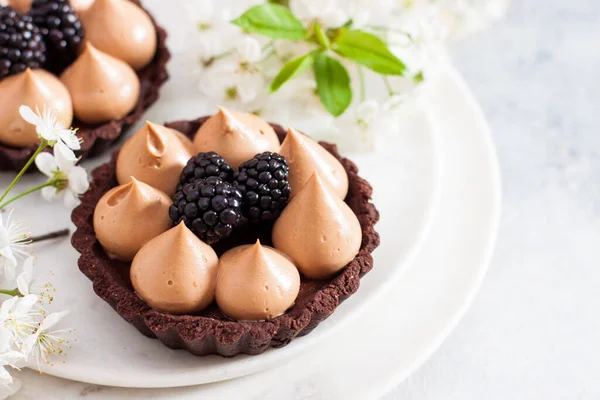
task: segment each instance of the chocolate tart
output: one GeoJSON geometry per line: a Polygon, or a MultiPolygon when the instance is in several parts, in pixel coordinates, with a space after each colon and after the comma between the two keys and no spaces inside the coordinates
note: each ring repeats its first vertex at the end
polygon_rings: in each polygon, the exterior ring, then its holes
{"type": "MultiPolygon", "coordinates": [[[[271,347],[283,347],[295,338],[308,334],[322,321],[334,312],[338,305],[358,290],[361,277],[373,268],[372,252],[379,244],[379,235],[373,228],[379,218],[379,213],[371,201],[372,189],[368,182],[358,176],[358,169],[354,163],[340,156],[335,145],[324,142],[319,143],[340,161],[349,177],[349,190],[345,201],[357,216],[362,229],[362,241],[359,253],[338,275],[328,280],[319,281],[302,278],[300,292],[294,306],[284,314],[271,320],[256,322],[241,322],[233,320],[220,312],[215,303],[195,315],[174,315],[160,312],[151,308],[137,296],[132,287],[129,274],[130,264],[110,259],[96,238],[93,225],[93,216],[96,205],[103,194],[117,185],[116,174],[116,162],[118,151],[113,153],[111,161],[97,168],[93,173],[93,181],[89,190],[83,195],[81,204],[72,212],[72,220],[77,229],[72,238],[72,244],[81,255],[78,261],[79,269],[92,281],[95,293],[108,303],[125,319],[146,336],[159,339],[164,345],[174,349],[184,349],[195,355],[217,354],[228,357],[240,354],[258,355],[271,347]]],[[[229,248],[240,243],[254,243],[258,235],[263,243],[270,244],[270,232],[259,232],[242,229],[233,239],[235,244],[217,243],[229,248]]],[[[166,123],[168,127],[176,129],[191,138],[208,116],[197,120],[166,123]]],[[[271,124],[282,142],[286,133],[282,126],[271,124]]],[[[225,249],[215,245],[215,249],[219,254],[225,249]]]]}
{"type": "MultiPolygon", "coordinates": [[[[172,56],[166,46],[167,32],[158,25],[150,13],[142,7],[140,0],[129,0],[142,8],[150,17],[157,33],[157,51],[152,61],[144,68],[137,72],[140,82],[140,95],[134,108],[128,115],[121,119],[95,125],[87,124],[76,119],[72,121],[72,126],[78,128],[78,136],[82,138],[81,150],[76,153],[84,159],[95,156],[105,151],[125,133],[127,129],[140,120],[142,115],[159,97],[159,89],[168,79],[166,64],[172,56]]],[[[26,163],[35,151],[37,146],[22,148],[11,147],[0,143],[0,171],[11,170],[19,171],[26,163]]]]}

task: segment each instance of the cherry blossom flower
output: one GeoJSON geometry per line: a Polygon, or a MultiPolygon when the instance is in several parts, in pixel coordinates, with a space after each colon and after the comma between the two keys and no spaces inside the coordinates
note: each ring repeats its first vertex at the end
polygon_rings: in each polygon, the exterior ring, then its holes
{"type": "Polygon", "coordinates": [[[0,343],[0,348],[6,347],[6,339],[12,340],[20,351],[25,341],[34,331],[37,325],[37,319],[40,315],[40,311],[34,307],[38,301],[38,296],[32,294],[22,297],[14,296],[9,299],[4,301],[0,307],[0,336],[2,340],[0,343]]]}
{"type": "Polygon", "coordinates": [[[221,104],[224,104],[252,111],[256,108],[260,107],[266,98],[266,83],[265,79],[256,65],[244,61],[239,57],[235,56],[231,56],[224,59],[216,61],[204,71],[201,83],[199,87],[201,91],[221,104]]]}
{"type": "Polygon", "coordinates": [[[79,196],[87,191],[89,184],[87,173],[83,168],[75,165],[77,161],[65,158],[63,154],[55,149],[54,156],[48,153],[42,153],[37,156],[35,160],[35,164],[42,173],[49,177],[48,186],[41,190],[42,195],[46,200],[50,201],[60,194],[64,194],[64,202],[67,207],[73,208],[79,204],[79,196]]]}
{"type": "Polygon", "coordinates": [[[33,275],[34,257],[28,257],[23,264],[21,273],[17,277],[16,281],[18,290],[20,295],[25,296],[32,294],[37,295],[40,303],[45,302],[49,304],[52,303],[54,287],[49,283],[40,281],[33,275]]]}
{"type": "Polygon", "coordinates": [[[350,18],[344,11],[346,8],[339,4],[339,2],[335,0],[290,0],[289,5],[292,12],[301,20],[308,23],[313,22],[317,22],[326,27],[338,27],[345,23],[350,18]]]}
{"type": "Polygon", "coordinates": [[[56,325],[69,311],[63,311],[50,314],[42,321],[33,334],[27,337],[23,345],[24,353],[32,355],[38,361],[38,368],[40,361],[50,365],[50,359],[54,356],[59,356],[63,354],[64,348],[69,346],[70,341],[62,336],[72,331],[68,329],[49,330],[56,325]]]}
{"type": "Polygon", "coordinates": [[[16,364],[24,359],[25,355],[21,352],[8,349],[0,353],[0,386],[3,389],[1,394],[5,397],[0,397],[5,398],[17,392],[20,388],[20,382],[14,385],[15,381],[5,367],[10,366],[17,369],[16,364]]]}
{"type": "Polygon", "coordinates": [[[80,140],[76,135],[76,130],[67,128],[63,122],[59,121],[55,110],[44,107],[42,113],[38,108],[35,113],[27,106],[22,105],[19,109],[20,114],[23,119],[36,127],[36,131],[39,137],[47,140],[50,146],[55,148],[56,151],[62,154],[63,158],[70,160],[77,160],[73,150],[80,150],[80,140]]]}
{"type": "Polygon", "coordinates": [[[14,279],[16,265],[17,265],[17,258],[24,258],[27,254],[27,246],[29,245],[30,241],[29,235],[22,230],[22,224],[19,222],[12,219],[12,210],[6,219],[6,223],[3,223],[3,217],[0,213],[0,264],[4,272],[6,279],[10,281],[14,279]]]}

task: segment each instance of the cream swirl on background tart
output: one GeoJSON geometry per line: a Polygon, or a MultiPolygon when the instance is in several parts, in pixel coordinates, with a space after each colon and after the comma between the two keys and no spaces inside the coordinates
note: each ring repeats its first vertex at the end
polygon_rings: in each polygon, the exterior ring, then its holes
{"type": "MultiPolygon", "coordinates": [[[[171,56],[165,44],[166,32],[156,24],[152,18],[141,6],[139,0],[112,0],[113,7],[100,7],[102,2],[95,2],[101,9],[96,11],[96,17],[104,19],[116,17],[119,10],[126,9],[128,15],[136,17],[126,18],[126,24],[121,27],[121,31],[138,32],[133,36],[140,40],[137,49],[130,40],[129,51],[114,58],[127,65],[134,58],[143,61],[134,62],[137,69],[134,73],[137,83],[130,78],[123,80],[124,75],[131,77],[131,73],[122,72],[115,75],[115,68],[108,68],[110,73],[103,78],[91,76],[98,86],[113,88],[109,97],[115,102],[105,101],[101,96],[83,95],[91,86],[80,85],[86,81],[78,78],[76,85],[69,84],[70,96],[74,99],[75,113],[70,110],[73,120],[72,125],[78,129],[77,134],[83,140],[78,155],[84,158],[103,152],[133,124],[138,121],[144,111],[157,100],[160,87],[167,79],[166,63],[171,56]]],[[[73,33],[68,31],[68,26],[58,26],[44,25],[44,35],[76,35],[76,39],[82,43],[95,43],[86,39],[85,30],[81,27],[80,20],[92,4],[90,0],[73,1],[73,9],[66,4],[59,10],[49,11],[61,18],[66,18],[70,23],[80,27],[73,33]]],[[[37,148],[35,144],[19,144],[8,141],[0,134],[0,170],[20,170],[37,148]]],[[[43,67],[59,75],[73,63],[77,56],[73,39],[69,37],[68,51],[61,53],[46,38],[47,60],[43,67]]],[[[30,12],[36,25],[47,23],[46,4],[36,4],[30,12]]],[[[23,10],[30,8],[30,2],[25,0],[11,0],[14,5],[23,10]]],[[[7,117],[11,119],[19,119],[19,113],[7,117]]],[[[107,53],[105,49],[95,50],[107,53]]],[[[118,45],[119,41],[115,40],[113,44],[118,45]]],[[[98,67],[98,62],[91,65],[98,67]]]]}
{"type": "Polygon", "coordinates": [[[137,103],[140,91],[140,81],[134,70],[128,64],[97,49],[89,41],[80,56],[61,75],[61,80],[68,89],[72,98],[75,117],[81,121],[92,124],[96,124],[119,119],[130,113],[137,103]]]}
{"type": "MultiPolygon", "coordinates": [[[[280,165],[288,162],[267,152],[244,160],[245,179],[240,180],[240,174],[209,175],[208,172],[220,174],[219,166],[226,162],[216,154],[194,155],[182,176],[173,198],[179,201],[168,209],[175,226],[146,243],[136,255],[129,269],[99,252],[87,225],[89,210],[94,208],[99,197],[116,184],[118,166],[124,153],[97,170],[93,187],[72,215],[78,229],[73,238],[73,244],[82,254],[80,269],[103,288],[97,292],[114,306],[117,311],[146,335],[155,336],[170,347],[184,348],[198,355],[211,354],[234,355],[242,353],[259,354],[269,347],[285,345],[296,336],[306,334],[335,309],[338,304],[357,289],[360,277],[372,267],[370,252],[380,243],[373,227],[379,216],[370,201],[371,187],[358,177],[355,165],[340,157],[334,146],[323,143],[323,147],[340,163],[349,183],[345,203],[314,167],[312,176],[275,221],[259,219],[251,223],[234,224],[230,236],[224,236],[210,246],[201,240],[195,230],[196,224],[229,222],[228,201],[235,201],[239,211],[239,197],[228,195],[238,190],[246,193],[255,186],[251,179],[263,181],[265,191],[273,179],[279,184],[288,177],[288,170],[280,165]],[[216,252],[214,260],[208,256],[209,250],[216,252]],[[115,273],[122,276],[124,280],[114,280],[115,273]],[[207,211],[211,221],[202,219],[207,211]],[[119,292],[118,299],[107,294],[119,292]],[[275,248],[268,247],[272,239],[275,248]]],[[[166,124],[193,139],[210,117],[197,120],[166,124]]],[[[286,132],[277,125],[271,125],[279,140],[284,140],[286,132]]],[[[277,184],[271,190],[280,190],[277,184]]],[[[259,195],[259,207],[263,203],[259,195]]]]}
{"type": "Polygon", "coordinates": [[[85,32],[85,39],[102,51],[129,64],[134,70],[139,70],[146,66],[153,58],[157,48],[156,31],[150,17],[138,6],[127,0],[95,0],[80,16],[85,32]]]}
{"type": "Polygon", "coordinates": [[[40,110],[51,109],[55,111],[58,122],[65,127],[69,127],[73,116],[72,102],[68,90],[58,78],[43,70],[32,70],[28,69],[21,73],[10,76],[0,81],[0,141],[15,147],[35,146],[40,141],[35,126],[24,120],[19,113],[20,106],[25,105],[34,110],[40,110]]]}

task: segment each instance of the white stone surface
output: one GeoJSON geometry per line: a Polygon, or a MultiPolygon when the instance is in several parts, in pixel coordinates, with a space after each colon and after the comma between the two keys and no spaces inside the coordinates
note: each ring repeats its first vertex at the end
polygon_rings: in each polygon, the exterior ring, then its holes
{"type": "Polygon", "coordinates": [[[385,400],[410,400],[600,399],[600,111],[600,2],[593,0],[520,0],[514,2],[505,21],[453,48],[453,58],[483,107],[494,134],[503,176],[503,215],[495,257],[480,292],[466,317],[429,362],[391,393],[385,400]]]}

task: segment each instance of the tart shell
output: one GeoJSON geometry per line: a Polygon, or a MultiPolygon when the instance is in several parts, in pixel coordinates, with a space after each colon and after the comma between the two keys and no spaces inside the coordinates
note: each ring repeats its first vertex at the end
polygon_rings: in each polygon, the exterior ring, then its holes
{"type": "MultiPolygon", "coordinates": [[[[300,292],[294,306],[284,314],[271,320],[255,322],[235,321],[221,313],[214,303],[196,315],[173,315],[152,309],[134,293],[129,276],[129,264],[110,259],[97,240],[93,226],[93,215],[96,205],[103,194],[117,185],[116,174],[116,162],[118,151],[113,153],[111,161],[97,168],[93,173],[93,181],[89,190],[82,196],[82,203],[72,212],[72,220],[77,229],[72,238],[72,244],[81,255],[78,261],[79,269],[92,281],[95,293],[108,303],[125,319],[146,336],[157,338],[165,345],[174,349],[184,349],[197,356],[216,354],[228,357],[243,354],[257,355],[270,348],[285,346],[295,338],[308,334],[322,321],[332,314],[338,305],[358,290],[361,277],[373,268],[372,252],[380,244],[379,235],[373,228],[379,218],[379,213],[371,201],[372,189],[368,182],[358,176],[358,169],[354,163],[340,156],[335,145],[324,142],[319,143],[340,161],[349,177],[349,190],[345,201],[358,217],[362,231],[362,243],[358,255],[336,276],[328,280],[319,281],[302,278],[300,292]]],[[[241,243],[253,243],[258,236],[266,244],[270,244],[270,228],[260,232],[241,229],[229,242],[214,247],[219,255],[225,250],[241,243]]],[[[166,124],[191,138],[207,117],[190,121],[179,121],[166,124]]],[[[285,130],[280,126],[272,124],[280,139],[285,138],[285,130]]]]}
{"type": "MultiPolygon", "coordinates": [[[[159,97],[159,89],[168,78],[166,65],[171,56],[166,46],[167,32],[158,25],[150,13],[142,7],[140,0],[129,0],[143,9],[150,17],[157,33],[157,50],[152,62],[136,73],[140,80],[140,95],[134,108],[128,115],[121,119],[93,125],[84,123],[76,119],[72,121],[72,126],[78,128],[78,136],[83,139],[81,150],[76,153],[83,159],[95,156],[105,151],[125,133],[127,129],[140,120],[142,115],[159,97]]],[[[0,171],[12,170],[19,171],[26,163],[36,150],[37,146],[17,148],[0,143],[0,171]]]]}

